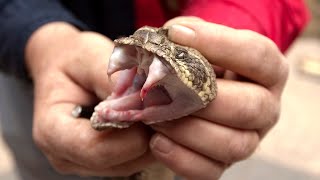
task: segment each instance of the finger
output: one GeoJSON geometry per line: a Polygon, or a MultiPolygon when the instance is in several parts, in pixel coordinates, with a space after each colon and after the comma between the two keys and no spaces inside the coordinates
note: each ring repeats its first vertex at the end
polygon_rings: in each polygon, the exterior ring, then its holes
{"type": "Polygon", "coordinates": [[[127,176],[129,176],[135,173],[139,172],[155,161],[154,158],[150,152],[149,152],[136,159],[116,166],[105,168],[106,167],[102,167],[99,169],[93,169],[92,167],[88,167],[73,163],[73,162],[57,158],[50,157],[48,158],[51,164],[56,171],[61,174],[66,175],[78,175],[84,177],[96,176],[101,177],[127,176]]]}
{"type": "Polygon", "coordinates": [[[55,147],[55,153],[63,155],[62,157],[68,160],[84,166],[96,168],[107,167],[113,166],[137,158],[147,151],[147,146],[149,138],[145,131],[141,125],[136,125],[124,130],[113,130],[98,132],[91,128],[89,121],[83,120],[76,120],[69,116],[65,116],[65,114],[70,112],[72,105],[60,105],[51,110],[51,113],[60,114],[51,118],[56,121],[49,127],[52,127],[48,138],[49,147],[55,147]],[[63,111],[67,109],[67,113],[63,111]],[[126,142],[126,144],[122,143],[126,142]]]}
{"type": "Polygon", "coordinates": [[[277,121],[280,113],[279,111],[280,107],[279,99],[273,96],[271,92],[261,86],[252,83],[244,82],[233,81],[229,80],[217,79],[217,84],[219,88],[219,92],[215,100],[209,103],[207,107],[193,114],[193,115],[216,123],[225,125],[231,127],[243,129],[249,129],[254,130],[272,127],[277,121]]]}
{"type": "Polygon", "coordinates": [[[88,167],[101,168],[101,166],[108,167],[123,163],[127,161],[135,159],[147,151],[148,147],[147,146],[149,139],[144,126],[137,124],[127,129],[123,130],[112,129],[110,130],[99,132],[91,128],[90,122],[86,120],[76,120],[69,115],[74,106],[70,104],[61,105],[52,108],[50,114],[57,114],[52,116],[52,120],[57,121],[49,127],[52,127],[51,132],[55,137],[49,137],[50,142],[52,147],[58,147],[55,153],[63,154],[66,159],[88,167]]]}
{"type": "Polygon", "coordinates": [[[168,21],[162,26],[167,27],[168,27],[175,24],[183,22],[189,22],[204,21],[204,20],[198,17],[194,16],[178,16],[180,17],[176,17],[172,19],[171,19],[168,21]]]}
{"type": "Polygon", "coordinates": [[[169,27],[169,35],[170,39],[180,44],[192,47],[200,51],[212,64],[220,66],[242,75],[260,83],[261,84],[267,87],[271,87],[278,83],[284,84],[284,82],[288,73],[288,66],[285,59],[276,46],[272,41],[254,32],[243,30],[236,30],[231,28],[216,24],[209,23],[204,21],[187,21],[185,20],[169,27]]]}
{"type": "Polygon", "coordinates": [[[84,167],[94,169],[99,169],[106,168],[118,165],[128,161],[135,160],[147,151],[150,136],[144,126],[137,124],[126,130],[110,130],[99,132],[92,129],[89,121],[85,119],[75,119],[71,114],[74,107],[79,104],[86,104],[92,100],[92,96],[72,81],[69,77],[62,73],[54,72],[43,76],[41,81],[37,81],[35,92],[35,109],[34,118],[33,135],[35,142],[45,154],[53,154],[59,158],[84,167]]]}
{"type": "Polygon", "coordinates": [[[112,88],[111,82],[108,81],[107,68],[108,64],[108,60],[113,50],[113,42],[101,35],[97,33],[87,32],[80,38],[78,44],[86,44],[86,46],[81,49],[77,49],[79,56],[78,58],[74,58],[67,62],[70,65],[66,65],[64,70],[71,79],[83,87],[88,91],[92,92],[101,99],[105,99],[111,92],[112,88]]]}
{"type": "Polygon", "coordinates": [[[68,76],[61,72],[54,71],[54,72],[43,75],[39,77],[37,81],[35,81],[35,115],[44,116],[46,114],[38,114],[42,112],[46,113],[47,108],[53,104],[64,102],[68,102],[73,103],[76,105],[89,105],[96,102],[96,96],[90,93],[80,86],[75,82],[68,76]]]}
{"type": "Polygon", "coordinates": [[[253,153],[257,146],[259,142],[259,137],[256,131],[252,131],[233,129],[197,118],[191,117],[187,117],[179,120],[163,123],[157,124],[152,126],[156,131],[163,134],[174,141],[196,152],[215,160],[229,164],[246,158],[253,153]]]}
{"type": "Polygon", "coordinates": [[[192,180],[214,180],[219,178],[226,167],[222,164],[192,151],[170,140],[166,136],[159,134],[155,134],[150,143],[151,150],[155,157],[163,163],[169,168],[179,175],[192,180]]]}

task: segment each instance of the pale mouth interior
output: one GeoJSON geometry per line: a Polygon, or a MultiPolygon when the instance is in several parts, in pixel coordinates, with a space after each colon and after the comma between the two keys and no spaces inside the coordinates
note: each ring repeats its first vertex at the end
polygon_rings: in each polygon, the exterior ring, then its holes
{"type": "Polygon", "coordinates": [[[148,77],[145,73],[139,74],[137,72],[137,67],[127,70],[121,70],[119,80],[115,84],[112,95],[107,99],[113,102],[113,110],[119,110],[123,111],[128,110],[133,110],[144,109],[148,107],[162,105],[170,104],[172,101],[168,92],[163,85],[159,82],[154,83],[151,87],[144,86],[148,77]],[[121,107],[120,110],[116,107],[121,107]]]}
{"type": "Polygon", "coordinates": [[[162,106],[171,104],[172,100],[165,86],[164,81],[166,77],[171,75],[170,69],[164,65],[161,58],[145,50],[132,46],[126,45],[124,46],[116,47],[110,59],[108,70],[108,75],[111,76],[116,72],[120,73],[114,85],[112,94],[104,101],[97,106],[95,110],[102,118],[98,120],[107,122],[112,121],[121,121],[123,122],[132,120],[136,120],[135,117],[138,117],[139,113],[148,108],[152,108],[156,106],[162,106]]]}

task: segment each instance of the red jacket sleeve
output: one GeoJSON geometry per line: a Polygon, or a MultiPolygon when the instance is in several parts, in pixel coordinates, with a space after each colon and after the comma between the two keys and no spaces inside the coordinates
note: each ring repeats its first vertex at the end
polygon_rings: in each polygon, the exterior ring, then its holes
{"type": "Polygon", "coordinates": [[[281,51],[285,51],[302,30],[308,21],[309,19],[309,14],[303,0],[262,0],[264,1],[250,0],[195,0],[193,1],[189,1],[185,4],[185,8],[182,15],[191,15],[200,17],[208,21],[239,29],[247,29],[255,31],[270,38],[277,44],[281,51]]]}
{"type": "MultiPolygon", "coordinates": [[[[309,15],[303,0],[223,0],[176,0],[181,5],[183,4],[181,15],[197,16],[211,22],[220,24],[239,29],[247,29],[255,31],[272,39],[278,46],[283,53],[298,35],[309,20],[309,15]]],[[[164,4],[162,0],[135,0],[136,20],[136,28],[140,27],[144,25],[157,26],[161,26],[173,14],[160,7],[164,4]]]]}

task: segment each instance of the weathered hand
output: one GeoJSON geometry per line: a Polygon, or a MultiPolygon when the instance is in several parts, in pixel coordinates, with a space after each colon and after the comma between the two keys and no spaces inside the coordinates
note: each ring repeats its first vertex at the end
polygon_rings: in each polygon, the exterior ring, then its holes
{"type": "Polygon", "coordinates": [[[66,174],[75,174],[85,176],[124,176],[129,175],[142,169],[151,163],[153,159],[150,152],[148,152],[148,146],[150,135],[144,126],[137,124],[125,130],[108,130],[100,132],[93,130],[88,120],[82,119],[76,119],[71,116],[72,109],[77,105],[91,105],[106,97],[111,91],[107,79],[107,73],[106,69],[109,57],[113,49],[113,42],[101,35],[91,32],[80,32],[70,25],[58,22],[56,23],[51,23],[42,27],[34,33],[28,43],[26,51],[26,62],[35,85],[35,103],[33,133],[34,139],[36,143],[46,156],[54,168],[61,173],[66,174]]]}
{"type": "Polygon", "coordinates": [[[176,43],[192,47],[198,50],[215,66],[218,76],[217,82],[218,86],[218,94],[216,99],[206,108],[182,119],[158,124],[151,126],[158,132],[153,137],[150,144],[152,152],[157,158],[177,173],[189,179],[202,179],[206,180],[218,179],[226,168],[233,163],[246,158],[253,153],[262,138],[277,121],[279,115],[281,95],[288,75],[288,66],[285,58],[272,41],[256,33],[246,30],[237,30],[223,26],[206,22],[197,18],[181,17],[168,21],[169,31],[169,37],[176,43]]]}

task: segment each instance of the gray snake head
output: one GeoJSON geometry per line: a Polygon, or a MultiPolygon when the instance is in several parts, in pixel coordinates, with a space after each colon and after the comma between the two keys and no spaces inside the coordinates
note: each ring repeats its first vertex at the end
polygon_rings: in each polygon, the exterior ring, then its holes
{"type": "Polygon", "coordinates": [[[176,44],[170,41],[167,36],[167,29],[163,28],[157,28],[145,26],[139,29],[132,36],[120,38],[115,40],[115,47],[109,61],[108,72],[109,76],[116,72],[120,71],[120,75],[114,85],[113,92],[108,98],[97,105],[91,119],[91,123],[93,128],[100,130],[111,127],[120,128],[124,128],[129,127],[133,122],[140,121],[149,124],[181,118],[203,108],[217,96],[217,87],[215,79],[215,74],[211,65],[197,50],[176,44]]]}

